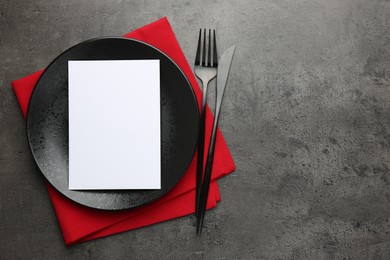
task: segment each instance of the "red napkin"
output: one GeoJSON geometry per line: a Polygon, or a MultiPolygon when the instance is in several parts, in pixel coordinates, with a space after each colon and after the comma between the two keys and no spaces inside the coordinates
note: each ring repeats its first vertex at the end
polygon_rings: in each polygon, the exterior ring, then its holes
{"type": "MultiPolygon", "coordinates": [[[[150,204],[134,209],[119,211],[107,211],[88,208],[70,200],[57,191],[51,184],[47,183],[47,188],[59,222],[66,245],[69,245],[141,227],[194,213],[195,189],[196,155],[186,173],[176,186],[163,197],[150,204]]],[[[124,37],[136,39],[149,43],[162,51],[177,63],[189,79],[199,103],[201,105],[201,91],[189,65],[175,37],[168,21],[165,17],[125,35],[124,37]]],[[[235,170],[235,165],[222,134],[218,131],[217,136],[210,194],[208,199],[207,208],[213,208],[220,199],[219,189],[216,180],[230,173],[235,170]]],[[[29,100],[36,83],[43,71],[41,70],[18,80],[13,81],[12,85],[24,117],[26,116],[29,100]]],[[[207,112],[206,133],[207,141],[211,135],[212,119],[212,114],[208,108],[207,112]]],[[[209,141],[205,142],[205,147],[209,146],[209,141]]]]}

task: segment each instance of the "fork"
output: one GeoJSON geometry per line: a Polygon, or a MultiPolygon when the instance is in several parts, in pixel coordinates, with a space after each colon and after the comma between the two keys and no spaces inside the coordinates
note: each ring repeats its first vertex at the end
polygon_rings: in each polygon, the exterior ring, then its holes
{"type": "Polygon", "coordinates": [[[199,32],[199,37],[195,62],[194,70],[197,77],[202,81],[203,89],[202,105],[201,110],[201,115],[199,127],[198,152],[197,164],[196,183],[196,198],[195,211],[198,216],[198,212],[200,200],[200,195],[202,183],[204,152],[205,130],[206,113],[207,95],[207,90],[209,82],[216,77],[218,64],[217,55],[215,32],[213,29],[213,37],[211,33],[211,29],[209,29],[208,38],[208,44],[206,44],[206,29],[203,30],[203,46],[202,43],[202,28],[199,32]],[[213,38],[213,42],[211,39],[213,38]]]}

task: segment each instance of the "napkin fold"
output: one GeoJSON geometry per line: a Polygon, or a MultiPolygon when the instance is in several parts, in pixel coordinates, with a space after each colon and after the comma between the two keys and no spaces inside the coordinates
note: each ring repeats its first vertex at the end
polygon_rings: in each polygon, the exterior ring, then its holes
{"type": "MultiPolygon", "coordinates": [[[[147,205],[133,209],[118,211],[108,211],[89,208],[72,201],[65,197],[47,182],[47,189],[60,225],[65,243],[70,245],[153,224],[194,213],[195,195],[196,155],[183,177],[168,193],[161,198],[147,205]]],[[[195,77],[183,53],[166,17],[124,35],[124,37],[136,39],[147,43],[159,49],[170,57],[180,67],[187,77],[193,89],[199,104],[201,104],[202,94],[195,77]]],[[[216,180],[230,173],[235,170],[235,165],[226,143],[221,133],[218,129],[209,198],[207,204],[208,209],[215,207],[220,200],[220,194],[216,180]]],[[[35,85],[43,71],[43,69],[21,79],[13,81],[12,85],[24,118],[26,117],[28,104],[35,85]]],[[[209,138],[211,134],[213,121],[211,112],[207,107],[206,137],[205,148],[209,146],[209,138]]]]}

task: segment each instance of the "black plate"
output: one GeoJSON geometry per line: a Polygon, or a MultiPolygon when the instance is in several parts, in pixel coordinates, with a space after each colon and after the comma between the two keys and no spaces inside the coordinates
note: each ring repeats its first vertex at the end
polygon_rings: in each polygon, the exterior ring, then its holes
{"type": "Polygon", "coordinates": [[[124,38],[100,38],[87,41],[70,48],[55,59],[46,69],[37,83],[30,100],[27,116],[27,134],[32,153],[39,168],[50,183],[59,191],[71,200],[86,206],[99,209],[114,210],[134,208],[151,202],[162,196],[174,186],[184,174],[192,159],[196,148],[199,116],[196,98],[186,76],[172,60],[159,50],[143,42],[124,38]],[[160,59],[161,109],[161,189],[157,190],[91,191],[76,191],[68,189],[68,60],[136,60],[139,59],[160,59]]]}

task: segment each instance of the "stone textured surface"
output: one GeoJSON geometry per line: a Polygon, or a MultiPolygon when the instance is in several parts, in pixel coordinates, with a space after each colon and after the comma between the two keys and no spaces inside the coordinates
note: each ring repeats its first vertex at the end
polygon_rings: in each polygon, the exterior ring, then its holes
{"type": "Polygon", "coordinates": [[[3,259],[144,259],[237,259],[390,259],[390,2],[386,0],[314,0],[176,1],[47,1],[0,0],[0,252],[3,259]],[[25,125],[10,85],[11,81],[47,65],[55,56],[72,45],[97,36],[119,35],[167,15],[189,62],[194,60],[198,29],[202,27],[217,28],[219,50],[223,50],[236,43],[237,47],[220,123],[237,165],[237,171],[220,181],[223,201],[209,213],[202,237],[195,236],[194,217],[187,217],[70,247],[65,246],[41,176],[29,152],[25,134],[25,125]]]}

